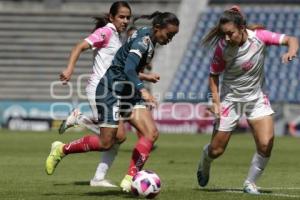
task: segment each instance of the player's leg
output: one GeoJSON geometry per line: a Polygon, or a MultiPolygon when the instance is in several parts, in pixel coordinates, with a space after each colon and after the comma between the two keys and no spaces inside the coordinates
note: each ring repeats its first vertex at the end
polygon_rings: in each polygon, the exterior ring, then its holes
{"type": "Polygon", "coordinates": [[[262,118],[255,120],[249,120],[250,126],[251,124],[253,134],[256,144],[256,150],[257,150],[253,156],[248,174],[248,175],[244,183],[244,191],[247,193],[255,194],[259,194],[259,191],[257,190],[256,183],[259,178],[262,174],[267,165],[268,162],[271,155],[271,151],[273,146],[274,137],[273,122],[272,116],[266,116],[262,118]]]}
{"type": "Polygon", "coordinates": [[[125,130],[124,123],[123,121],[120,121],[118,128],[116,139],[116,141],[112,147],[112,148],[107,151],[102,152],[101,160],[97,167],[94,177],[90,180],[90,184],[91,186],[110,187],[117,187],[116,185],[112,184],[109,180],[105,179],[105,177],[115,158],[117,156],[120,145],[126,140],[126,134],[125,130]]]}
{"type": "Polygon", "coordinates": [[[274,125],[272,115],[274,112],[272,109],[268,100],[265,96],[257,100],[253,101],[248,107],[246,114],[248,118],[248,121],[251,127],[253,135],[256,145],[256,151],[253,156],[247,178],[244,183],[244,192],[252,194],[260,194],[256,186],[256,182],[259,178],[263,172],[267,164],[270,157],[273,145],[274,135],[274,125]]]}
{"type": "MultiPolygon", "coordinates": [[[[153,151],[157,149],[158,148],[157,144],[153,144],[151,151],[153,151]]],[[[138,131],[135,132],[138,138],[142,137],[143,135],[138,131]]]]}
{"type": "Polygon", "coordinates": [[[59,134],[63,134],[66,130],[77,125],[82,126],[92,131],[97,134],[101,133],[100,132],[100,129],[98,125],[98,114],[95,97],[96,92],[96,88],[93,84],[89,84],[86,89],[86,92],[89,103],[92,113],[92,118],[86,116],[82,114],[78,108],[72,110],[72,111],[69,115],[66,120],[63,120],[60,126],[59,130],[59,134]]]}
{"type": "Polygon", "coordinates": [[[80,153],[82,153],[92,151],[103,151],[107,150],[111,147],[114,142],[116,133],[117,132],[117,128],[101,128],[101,135],[88,135],[83,137],[79,139],[66,144],[64,144],[61,142],[57,141],[53,143],[52,144],[50,153],[46,161],[46,171],[48,175],[52,175],[57,165],[61,160],[64,157],[69,154],[80,153]]]}
{"type": "Polygon", "coordinates": [[[123,191],[130,191],[131,186],[132,178],[136,173],[142,169],[145,163],[148,158],[154,143],[157,139],[159,134],[154,121],[152,117],[151,112],[144,106],[137,106],[133,111],[130,119],[130,123],[140,132],[142,136],[138,140],[133,151],[130,163],[127,174],[122,181],[120,185],[123,191]]]}
{"type": "MultiPolygon", "coordinates": [[[[91,151],[105,151],[111,148],[111,147],[115,142],[116,132],[117,134],[119,120],[115,116],[114,106],[117,102],[117,98],[110,92],[105,95],[98,95],[97,102],[97,108],[99,119],[100,125],[100,129],[101,135],[88,135],[84,137],[66,144],[61,144],[55,143],[55,148],[51,148],[51,152],[46,161],[46,170],[47,174],[52,175],[57,165],[64,156],[69,154],[86,152],[91,151]]],[[[97,94],[102,94],[106,87],[104,84],[99,83],[97,89],[97,94]]]]}
{"type": "Polygon", "coordinates": [[[210,169],[212,161],[217,158],[223,154],[226,148],[231,136],[231,132],[229,131],[219,131],[215,129],[214,130],[210,144],[205,145],[203,149],[199,164],[198,166],[197,175],[198,184],[202,187],[206,186],[209,180],[210,173],[210,169]]]}
{"type": "Polygon", "coordinates": [[[223,154],[226,148],[231,136],[231,132],[236,126],[238,122],[240,115],[239,103],[227,101],[223,101],[221,104],[222,110],[221,108],[220,118],[216,120],[210,144],[205,145],[203,149],[198,168],[197,173],[197,177],[198,183],[202,188],[208,184],[210,173],[210,169],[212,161],[217,158],[223,154]]]}
{"type": "Polygon", "coordinates": [[[253,134],[256,144],[256,150],[257,150],[253,156],[249,170],[248,175],[244,183],[244,192],[252,194],[260,194],[256,186],[256,183],[259,178],[262,174],[268,163],[273,145],[274,136],[273,125],[273,120],[271,116],[266,116],[262,118],[255,120],[249,120],[250,126],[251,124],[253,134]]]}

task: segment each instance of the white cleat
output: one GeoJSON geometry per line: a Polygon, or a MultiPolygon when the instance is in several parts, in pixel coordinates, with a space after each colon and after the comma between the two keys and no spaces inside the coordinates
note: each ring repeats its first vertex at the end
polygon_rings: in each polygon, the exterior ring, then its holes
{"type": "Polygon", "coordinates": [[[94,178],[90,180],[90,186],[95,187],[112,187],[110,188],[118,187],[118,186],[112,183],[108,180],[104,179],[99,179],[101,180],[94,178]]]}
{"type": "Polygon", "coordinates": [[[259,195],[260,193],[256,185],[255,184],[248,181],[245,181],[243,190],[245,194],[246,193],[255,195],[259,195]]]}
{"type": "Polygon", "coordinates": [[[63,120],[60,126],[59,130],[59,134],[63,134],[66,130],[77,125],[78,125],[77,118],[78,120],[78,118],[81,114],[79,109],[78,108],[74,108],[76,109],[73,109],[69,116],[68,116],[66,120],[63,120]]]}

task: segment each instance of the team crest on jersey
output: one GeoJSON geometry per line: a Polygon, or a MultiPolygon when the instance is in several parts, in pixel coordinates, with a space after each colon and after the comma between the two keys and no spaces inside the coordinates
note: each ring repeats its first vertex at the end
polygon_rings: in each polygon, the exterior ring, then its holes
{"type": "Polygon", "coordinates": [[[102,40],[104,40],[106,36],[105,33],[101,33],[100,36],[102,40]]]}
{"type": "Polygon", "coordinates": [[[148,37],[143,37],[141,42],[140,40],[138,43],[140,46],[141,47],[146,50],[148,47],[150,43],[150,38],[148,37]]]}
{"type": "Polygon", "coordinates": [[[148,37],[144,37],[143,40],[143,44],[147,46],[148,46],[150,42],[150,38],[148,37]]]}

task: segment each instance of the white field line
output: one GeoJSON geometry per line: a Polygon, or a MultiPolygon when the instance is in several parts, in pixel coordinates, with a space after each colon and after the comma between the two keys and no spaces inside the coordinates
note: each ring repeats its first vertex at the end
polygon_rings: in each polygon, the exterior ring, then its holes
{"type": "MultiPolygon", "coordinates": [[[[258,196],[264,195],[265,196],[274,196],[281,197],[296,198],[300,198],[300,195],[294,195],[279,193],[262,193],[259,195],[258,196]]],[[[243,191],[229,190],[228,190],[224,192],[231,193],[244,193],[243,191]]]]}
{"type": "Polygon", "coordinates": [[[266,190],[300,190],[300,187],[271,187],[267,188],[263,187],[258,187],[259,189],[266,190]]]}

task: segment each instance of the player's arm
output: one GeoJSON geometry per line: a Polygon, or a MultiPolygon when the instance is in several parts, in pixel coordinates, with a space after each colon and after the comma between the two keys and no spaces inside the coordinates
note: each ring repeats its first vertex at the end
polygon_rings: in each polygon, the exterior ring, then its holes
{"type": "Polygon", "coordinates": [[[211,93],[212,103],[211,110],[215,115],[217,117],[221,116],[220,115],[220,103],[219,86],[219,75],[217,74],[210,74],[209,77],[209,86],[211,93]]]}
{"type": "Polygon", "coordinates": [[[160,75],[156,73],[154,73],[150,72],[152,73],[146,73],[140,72],[139,75],[140,80],[147,81],[154,83],[157,83],[160,79],[160,75]]]}
{"type": "Polygon", "coordinates": [[[79,58],[80,54],[84,51],[91,48],[91,45],[85,40],[81,40],[83,41],[78,42],[73,48],[69,57],[67,68],[62,71],[60,75],[60,80],[64,83],[65,83],[70,80],[71,77],[73,73],[76,63],[79,58]]]}
{"type": "Polygon", "coordinates": [[[144,84],[143,83],[140,79],[136,71],[137,68],[141,58],[138,54],[131,52],[130,52],[127,57],[124,69],[124,71],[129,81],[133,83],[136,90],[140,91],[142,98],[146,101],[155,105],[157,104],[157,103],[154,97],[144,88],[144,84]]]}
{"type": "Polygon", "coordinates": [[[216,47],[212,61],[210,67],[209,84],[210,92],[211,90],[212,104],[211,111],[214,113],[217,118],[219,118],[220,114],[220,103],[219,84],[219,74],[220,74],[224,71],[225,67],[225,62],[223,58],[223,46],[224,48],[222,41],[219,41],[219,42],[216,47]]]}
{"type": "Polygon", "coordinates": [[[259,29],[261,30],[256,30],[256,35],[267,45],[284,45],[288,46],[288,50],[282,57],[282,62],[284,63],[288,63],[286,62],[290,61],[297,56],[299,45],[298,39],[296,37],[290,36],[283,34],[278,33],[263,29],[259,29]]]}
{"type": "Polygon", "coordinates": [[[102,27],[97,29],[91,34],[86,38],[75,45],[70,54],[68,64],[66,69],[61,72],[60,76],[60,80],[64,83],[65,83],[70,80],[71,77],[73,73],[76,63],[79,58],[80,54],[84,51],[91,48],[101,48],[106,47],[110,38],[112,34],[112,30],[109,28],[102,27]]]}
{"type": "Polygon", "coordinates": [[[284,63],[288,63],[286,62],[290,61],[297,56],[299,47],[299,42],[297,38],[292,36],[289,36],[285,35],[283,39],[282,44],[288,46],[288,51],[284,54],[282,56],[282,62],[284,63]]]}

